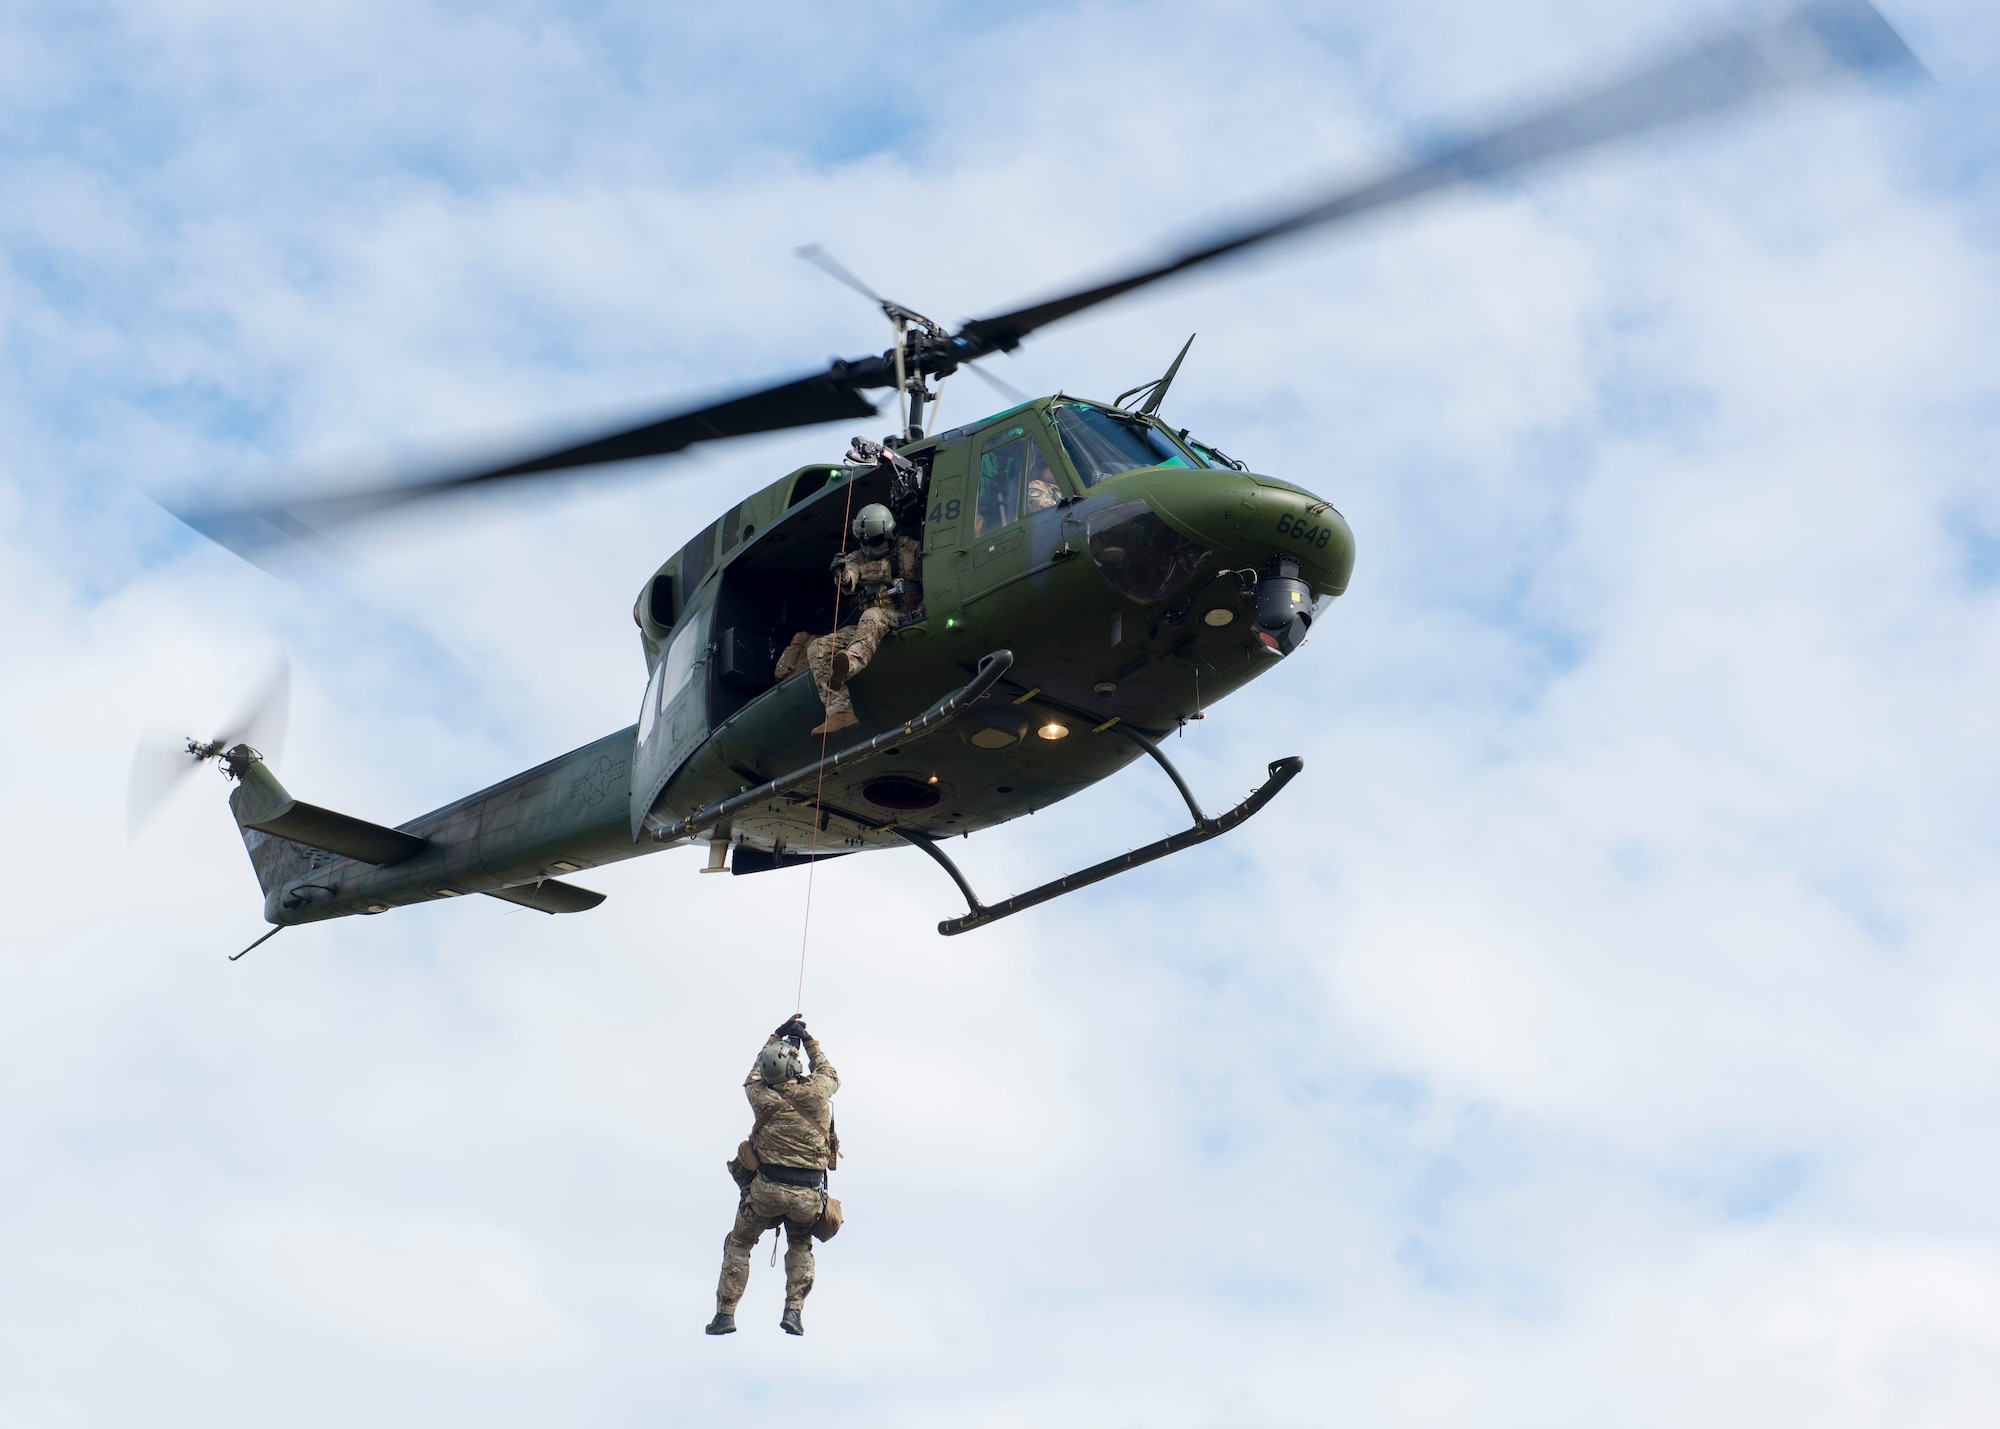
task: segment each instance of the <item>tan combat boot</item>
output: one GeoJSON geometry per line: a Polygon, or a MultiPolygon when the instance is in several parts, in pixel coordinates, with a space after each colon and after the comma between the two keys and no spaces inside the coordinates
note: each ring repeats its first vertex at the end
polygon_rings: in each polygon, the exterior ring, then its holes
{"type": "Polygon", "coordinates": [[[823,723],[812,730],[811,735],[822,736],[842,731],[856,726],[859,722],[856,716],[849,710],[836,713],[829,714],[823,723]]]}

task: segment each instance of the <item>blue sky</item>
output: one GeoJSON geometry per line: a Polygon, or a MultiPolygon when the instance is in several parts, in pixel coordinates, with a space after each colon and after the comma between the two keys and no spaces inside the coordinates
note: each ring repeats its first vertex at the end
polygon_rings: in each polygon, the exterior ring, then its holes
{"type": "MultiPolygon", "coordinates": [[[[220,718],[283,648],[297,680],[281,775],[300,796],[392,823],[629,722],[645,676],[629,605],[655,564],[744,492],[845,444],[842,429],[766,438],[570,491],[474,503],[356,534],[357,565],[281,584],[179,529],[142,492],[315,481],[652,407],[880,347],[879,318],[791,254],[816,241],[897,298],[946,320],[1005,307],[1622,63],[1705,22],[1694,6],[1509,5],[919,8],[203,4],[12,7],[0,24],[1,634],[13,912],[0,971],[0,1335],[6,1424],[723,1423],[760,1410],[847,1424],[1988,1424],[2000,1406],[2000,1222],[1995,1222],[1996,604],[1996,17],[1970,4],[1890,7],[1937,81],[1914,95],[1834,95],[1416,208],[1078,318],[998,366],[1017,387],[1112,395],[1155,373],[1196,330],[1168,415],[1341,507],[1360,544],[1353,588],[1300,655],[1173,746],[1211,806],[1294,752],[1308,770],[1268,813],[1227,840],[972,936],[937,939],[952,891],[914,852],[832,865],[816,883],[806,1009],[841,1066],[847,1229],[823,1254],[804,1342],[777,1334],[779,1273],[758,1262],[739,1336],[700,1337],[734,1193],[719,1166],[746,1124],[737,1082],[796,978],[803,879],[702,879],[686,850],[604,872],[605,906],[579,919],[452,905],[289,933],[234,966],[259,904],[218,780],[198,780],[128,847],[124,769],[137,738],[220,718]]],[[[964,849],[982,891],[1025,886],[1175,824],[1173,790],[1140,769],[964,849]]],[[[948,423],[1000,400],[956,380],[948,423]]]]}

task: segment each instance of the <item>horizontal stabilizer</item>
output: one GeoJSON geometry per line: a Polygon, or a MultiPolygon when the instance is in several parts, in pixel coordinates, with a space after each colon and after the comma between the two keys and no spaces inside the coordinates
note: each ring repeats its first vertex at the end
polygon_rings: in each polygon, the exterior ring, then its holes
{"type": "Polygon", "coordinates": [[[306,803],[291,801],[282,814],[253,822],[245,821],[244,826],[369,864],[387,865],[405,861],[427,846],[424,839],[306,803]]]}
{"type": "Polygon", "coordinates": [[[545,880],[537,884],[526,884],[493,890],[482,890],[489,896],[550,914],[582,912],[595,908],[605,900],[607,895],[556,880],[545,880]]]}
{"type": "Polygon", "coordinates": [[[372,865],[398,864],[426,848],[426,839],[293,799],[263,762],[249,763],[230,802],[240,826],[372,865]]]}

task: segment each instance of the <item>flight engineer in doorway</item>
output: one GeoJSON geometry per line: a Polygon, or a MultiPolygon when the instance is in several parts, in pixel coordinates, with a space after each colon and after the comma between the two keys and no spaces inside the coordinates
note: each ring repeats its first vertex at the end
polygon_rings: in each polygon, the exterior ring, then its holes
{"type": "Polygon", "coordinates": [[[783,1225],[787,1237],[785,1307],[780,1326],[790,1335],[803,1335],[802,1306],[814,1283],[813,1238],[831,1239],[841,1225],[841,1205],[827,1194],[827,1172],[838,1163],[838,1140],[830,1103],[839,1086],[839,1075],[801,1018],[796,1015],[773,1031],[743,1085],[755,1116],[752,1131],[728,1166],[740,1192],[735,1222],[725,1239],[715,1316],[705,1329],[710,1336],[734,1333],[736,1310],[747,1286],[751,1253],[764,1231],[783,1225]],[[800,1063],[801,1048],[811,1067],[800,1063]]]}
{"type": "Polygon", "coordinates": [[[901,533],[889,507],[870,503],[855,515],[850,530],[858,546],[834,557],[830,573],[843,592],[858,593],[861,608],[854,624],[811,640],[805,654],[826,711],[825,721],[810,732],[815,735],[831,734],[857,725],[846,682],[868,664],[886,634],[922,618],[922,548],[917,540],[901,533]]]}

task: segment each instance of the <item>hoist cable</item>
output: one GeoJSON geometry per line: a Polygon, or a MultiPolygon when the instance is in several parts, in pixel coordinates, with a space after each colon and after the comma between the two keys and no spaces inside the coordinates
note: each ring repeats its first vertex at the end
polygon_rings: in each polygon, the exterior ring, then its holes
{"type": "MultiPolygon", "coordinates": [[[[802,1014],[804,981],[814,878],[816,871],[817,836],[826,817],[821,802],[832,711],[826,708],[822,726],[821,762],[816,782],[809,848],[808,872],[795,1003],[795,1015],[802,1014]]],[[[846,492],[841,531],[840,555],[845,556],[851,512],[854,477],[851,472],[846,492]]],[[[836,579],[832,638],[837,638],[840,627],[841,582],[836,579]]],[[[837,652],[829,651],[829,659],[837,652]]]]}

